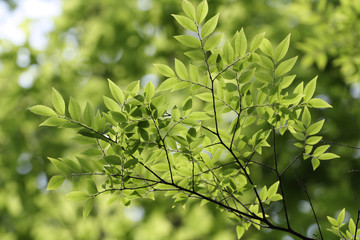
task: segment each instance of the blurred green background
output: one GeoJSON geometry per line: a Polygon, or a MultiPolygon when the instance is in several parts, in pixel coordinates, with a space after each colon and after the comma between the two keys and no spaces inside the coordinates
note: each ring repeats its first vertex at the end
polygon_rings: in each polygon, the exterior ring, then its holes
{"type": "MultiPolygon", "coordinates": [[[[48,179],[57,172],[46,157],[72,157],[81,146],[72,144],[73,131],[38,126],[42,120],[28,111],[28,107],[37,104],[51,105],[51,88],[55,87],[67,100],[71,95],[84,103],[88,101],[102,109],[102,96],[108,94],[106,78],[110,78],[122,87],[139,78],[144,86],[148,80],[159,83],[163,80],[154,70],[152,63],[164,63],[172,66],[174,57],[187,61],[183,47],[172,37],[185,32],[171,17],[171,13],[181,13],[181,0],[71,0],[41,1],[56,7],[53,20],[39,18],[47,8],[37,8],[40,0],[9,0],[0,2],[0,32],[0,152],[0,240],[27,239],[133,239],[137,240],[158,239],[200,240],[211,239],[236,239],[235,227],[226,214],[210,205],[201,206],[195,200],[185,208],[179,207],[172,208],[172,202],[162,198],[138,201],[126,208],[119,201],[108,205],[106,197],[100,197],[87,220],[82,219],[81,205],[65,200],[63,195],[72,189],[71,182],[65,182],[60,190],[48,192],[46,188],[48,179]],[[30,18],[21,20],[17,32],[5,27],[6,17],[16,13],[25,6],[31,10],[30,18]],[[42,29],[42,39],[35,36],[42,29]],[[16,34],[23,38],[16,42],[16,34]]],[[[218,31],[224,32],[228,38],[243,27],[248,37],[266,31],[266,38],[277,44],[291,32],[291,45],[288,56],[300,55],[294,71],[298,80],[307,82],[315,76],[319,75],[316,94],[333,105],[333,109],[314,112],[313,120],[327,118],[323,132],[327,141],[360,147],[360,1],[348,0],[236,0],[209,0],[209,15],[220,13],[218,31]]],[[[327,224],[326,215],[335,216],[338,211],[346,206],[348,216],[356,217],[356,203],[353,195],[360,199],[358,183],[360,174],[347,172],[352,169],[360,169],[360,150],[333,145],[332,151],[340,155],[341,159],[323,163],[317,171],[313,173],[308,161],[297,162],[294,166],[295,175],[306,184],[321,223],[326,239],[331,239],[326,231],[327,224]]],[[[306,197],[290,171],[285,177],[286,191],[290,212],[290,217],[294,228],[310,236],[317,230],[306,197]]],[[[274,239],[290,240],[294,239],[284,234],[266,230],[260,231],[251,230],[244,238],[249,240],[274,239]]],[[[296,153],[291,141],[283,140],[278,145],[281,161],[289,162],[296,153]]],[[[270,207],[275,222],[284,223],[281,206],[275,204],[270,207]]],[[[264,170],[256,173],[260,182],[265,181],[269,174],[264,170]]]]}

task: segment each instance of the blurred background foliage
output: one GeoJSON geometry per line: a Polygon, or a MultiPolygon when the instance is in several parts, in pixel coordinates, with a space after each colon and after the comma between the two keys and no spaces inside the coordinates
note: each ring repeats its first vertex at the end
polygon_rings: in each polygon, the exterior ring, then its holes
{"type": "MultiPolygon", "coordinates": [[[[166,63],[172,66],[174,57],[187,61],[183,47],[172,37],[183,33],[183,29],[172,19],[171,14],[181,12],[181,0],[102,0],[62,0],[61,16],[54,18],[54,26],[48,35],[48,43],[39,49],[32,46],[29,40],[33,28],[31,18],[21,25],[28,39],[21,46],[5,39],[0,39],[0,150],[0,238],[4,240],[23,239],[185,239],[193,240],[210,239],[235,239],[235,228],[226,215],[209,205],[199,206],[198,202],[192,202],[185,207],[172,208],[172,202],[160,197],[154,202],[150,200],[137,201],[129,207],[123,207],[119,201],[108,205],[106,197],[100,197],[89,217],[84,222],[81,212],[81,204],[75,204],[64,199],[63,195],[72,188],[71,182],[66,182],[58,192],[46,192],[47,181],[57,171],[45,157],[73,157],[80,147],[71,143],[72,132],[44,127],[39,128],[40,119],[26,110],[30,105],[51,103],[51,88],[55,87],[67,98],[72,95],[83,103],[88,101],[102,109],[102,96],[108,94],[106,78],[110,78],[121,87],[139,78],[143,86],[149,81],[157,83],[163,80],[155,72],[152,63],[166,63]]],[[[324,134],[326,141],[359,146],[360,111],[359,107],[360,91],[360,1],[344,0],[261,0],[255,1],[209,0],[210,15],[220,12],[219,29],[228,38],[243,27],[247,35],[251,37],[260,32],[266,32],[266,37],[274,43],[279,42],[291,32],[291,47],[288,56],[300,55],[294,72],[298,75],[298,81],[308,81],[319,74],[317,95],[333,105],[333,109],[316,112],[312,120],[326,118],[324,134]]],[[[325,232],[326,215],[334,216],[343,206],[354,218],[357,210],[354,195],[359,199],[358,174],[347,172],[352,169],[360,169],[360,151],[335,145],[332,151],[340,155],[342,159],[326,162],[314,174],[306,160],[294,165],[295,176],[289,172],[285,177],[286,191],[293,227],[311,235],[316,229],[306,197],[297,182],[297,178],[305,182],[325,232]]],[[[279,139],[278,148],[283,165],[289,162],[296,153],[291,141],[279,139]]],[[[245,239],[293,239],[283,234],[265,230],[250,232],[245,239]]],[[[274,221],[285,223],[280,205],[273,205],[274,221]]],[[[257,179],[262,183],[270,176],[265,168],[256,172],[257,179]]],[[[11,12],[19,6],[16,0],[7,0],[4,5],[11,12]]]]}

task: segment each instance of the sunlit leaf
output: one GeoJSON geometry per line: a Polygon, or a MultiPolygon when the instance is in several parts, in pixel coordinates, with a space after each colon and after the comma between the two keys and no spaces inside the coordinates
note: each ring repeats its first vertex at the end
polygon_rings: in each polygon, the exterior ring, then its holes
{"type": "Polygon", "coordinates": [[[204,0],[197,6],[196,11],[196,19],[198,24],[201,24],[203,20],[204,20],[207,15],[208,11],[208,5],[207,0],[204,0]]]}
{"type": "Polygon", "coordinates": [[[166,77],[176,77],[175,73],[174,72],[169,66],[162,64],[154,64],[154,66],[160,74],[166,77]]]}
{"type": "Polygon", "coordinates": [[[215,29],[217,25],[218,21],[219,14],[217,14],[206,22],[203,26],[201,30],[201,37],[204,38],[211,34],[215,29]]]}
{"type": "Polygon", "coordinates": [[[65,179],[65,176],[59,175],[55,175],[57,176],[53,176],[49,181],[47,188],[47,190],[54,190],[60,187],[63,183],[65,179]]]}
{"type": "Polygon", "coordinates": [[[297,60],[297,56],[283,62],[276,68],[275,72],[275,76],[278,77],[283,75],[287,73],[292,69],[295,64],[297,60]]]}
{"type": "Polygon", "coordinates": [[[197,32],[197,28],[194,22],[189,18],[185,16],[178,15],[172,14],[172,15],[180,25],[186,29],[196,32],[197,32]]]}
{"type": "Polygon", "coordinates": [[[38,115],[45,116],[57,116],[56,112],[52,109],[46,106],[42,105],[37,105],[33,106],[29,108],[28,109],[32,112],[38,115]]]}
{"type": "Polygon", "coordinates": [[[201,46],[200,41],[200,40],[192,36],[188,35],[178,35],[173,37],[180,42],[182,44],[187,47],[194,48],[199,48],[201,46]]]}
{"type": "Polygon", "coordinates": [[[61,115],[65,115],[65,102],[63,98],[59,92],[54,88],[52,88],[52,103],[56,111],[61,115]]]}
{"type": "Polygon", "coordinates": [[[274,57],[276,62],[278,62],[283,59],[287,52],[289,47],[291,34],[289,34],[275,49],[275,55],[274,57]]]}

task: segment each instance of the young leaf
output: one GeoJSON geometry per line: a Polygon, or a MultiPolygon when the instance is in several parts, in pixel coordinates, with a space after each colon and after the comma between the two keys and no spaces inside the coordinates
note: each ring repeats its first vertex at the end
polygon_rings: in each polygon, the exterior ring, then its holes
{"type": "Polygon", "coordinates": [[[190,18],[195,21],[196,14],[195,9],[191,2],[187,1],[188,0],[183,0],[182,4],[182,8],[186,15],[190,18]]]}
{"type": "Polygon", "coordinates": [[[215,35],[210,38],[205,42],[204,49],[206,51],[212,50],[220,43],[223,36],[223,34],[217,34],[219,35],[215,35]]]}
{"type": "Polygon", "coordinates": [[[175,70],[179,78],[183,80],[187,80],[188,76],[188,74],[187,70],[185,66],[180,60],[176,59],[175,60],[175,70]]]}
{"type": "Polygon", "coordinates": [[[38,115],[45,116],[57,116],[56,112],[52,109],[46,106],[42,105],[37,105],[33,106],[29,108],[28,109],[32,112],[38,115]]]}
{"type": "Polygon", "coordinates": [[[318,149],[317,147],[313,153],[313,156],[317,157],[323,154],[330,146],[331,145],[321,145],[323,146],[319,146],[318,149]]]}
{"type": "Polygon", "coordinates": [[[174,36],[175,39],[185,46],[191,48],[199,48],[201,46],[200,41],[200,40],[192,36],[188,35],[177,35],[179,36],[174,36]]]}
{"type": "Polygon", "coordinates": [[[68,108],[71,118],[76,121],[80,121],[82,112],[81,113],[81,108],[78,102],[74,98],[70,97],[69,105],[68,108]]]}
{"type": "Polygon", "coordinates": [[[95,199],[94,197],[93,197],[89,198],[88,198],[85,203],[83,209],[83,217],[85,220],[90,213],[95,199]]]}
{"type": "Polygon", "coordinates": [[[316,85],[317,77],[316,77],[310,81],[305,87],[304,92],[305,96],[304,97],[304,102],[308,102],[312,97],[314,94],[316,87],[316,85]]]}
{"type": "Polygon", "coordinates": [[[325,120],[324,119],[322,120],[317,122],[309,126],[309,128],[307,130],[307,135],[314,135],[318,133],[321,129],[323,125],[325,120]]]}
{"type": "Polygon", "coordinates": [[[71,201],[77,201],[75,202],[82,201],[83,201],[89,198],[89,195],[84,192],[78,191],[75,191],[68,193],[66,196],[67,199],[71,201]]]}
{"type": "Polygon", "coordinates": [[[191,109],[192,107],[192,100],[191,96],[189,97],[185,100],[185,101],[183,105],[183,111],[186,111],[191,109]]]}
{"type": "Polygon", "coordinates": [[[176,76],[174,72],[169,66],[162,64],[154,64],[154,66],[160,74],[166,77],[176,77],[176,76]]]}
{"type": "Polygon", "coordinates": [[[144,89],[144,93],[147,101],[150,102],[150,101],[154,95],[155,91],[154,85],[153,85],[152,81],[149,81],[145,87],[144,89]]]}
{"type": "Polygon", "coordinates": [[[123,92],[120,87],[119,87],[113,82],[109,79],[108,80],[109,88],[111,92],[111,93],[114,98],[119,104],[123,104],[124,100],[124,96],[123,92]]]}
{"type": "Polygon", "coordinates": [[[315,158],[312,158],[311,160],[312,166],[314,171],[317,169],[320,164],[320,163],[319,159],[315,158]]]}
{"type": "Polygon", "coordinates": [[[275,76],[278,77],[283,75],[287,73],[292,69],[295,64],[297,60],[297,56],[283,62],[276,68],[275,72],[275,76]]]}
{"type": "Polygon", "coordinates": [[[204,0],[197,6],[196,11],[196,16],[197,24],[201,24],[203,20],[204,20],[207,15],[208,11],[208,4],[206,0],[204,0]]]}
{"type": "Polygon", "coordinates": [[[310,126],[311,122],[311,116],[310,112],[307,107],[304,107],[303,113],[302,116],[302,121],[305,127],[308,128],[310,126]]]}
{"type": "Polygon", "coordinates": [[[289,47],[291,34],[289,34],[275,49],[275,61],[278,62],[285,56],[287,52],[289,47]]]}
{"type": "Polygon", "coordinates": [[[316,108],[331,108],[333,107],[322,99],[318,98],[314,98],[312,99],[308,102],[311,107],[316,108]]]}
{"type": "Polygon", "coordinates": [[[186,29],[190,30],[191,31],[197,32],[197,28],[194,22],[189,18],[185,16],[178,15],[172,14],[172,15],[180,25],[186,29]]]}
{"type": "Polygon", "coordinates": [[[241,239],[245,232],[245,228],[243,226],[237,225],[236,228],[237,239],[239,240],[241,239]]]}
{"type": "Polygon", "coordinates": [[[247,48],[247,41],[243,28],[242,28],[240,32],[236,34],[235,41],[235,56],[237,57],[241,57],[245,55],[247,48]]]}
{"type": "Polygon", "coordinates": [[[112,99],[105,96],[103,96],[104,103],[108,110],[113,111],[121,111],[121,109],[117,102],[116,102],[112,99]]]}
{"type": "Polygon", "coordinates": [[[54,117],[50,117],[47,119],[38,126],[53,126],[51,127],[57,126],[61,126],[65,123],[68,123],[68,120],[62,118],[54,117]]]}
{"type": "Polygon", "coordinates": [[[345,215],[345,209],[346,208],[342,209],[342,211],[338,214],[337,221],[338,225],[339,225],[344,221],[345,215]]]}
{"type": "Polygon", "coordinates": [[[329,160],[337,158],[339,158],[341,157],[333,153],[325,153],[321,155],[318,157],[320,160],[329,160]]]}
{"type": "Polygon", "coordinates": [[[268,39],[264,38],[262,42],[259,47],[262,52],[272,58],[274,54],[273,52],[273,50],[274,52],[273,47],[271,43],[268,39]]]}
{"type": "Polygon", "coordinates": [[[94,117],[94,111],[92,106],[88,103],[87,104],[84,111],[83,117],[85,122],[87,126],[91,127],[92,125],[92,124],[94,117]]]}
{"type": "Polygon", "coordinates": [[[94,194],[98,193],[97,187],[94,181],[95,180],[89,179],[87,179],[86,182],[87,190],[89,194],[94,194]]]}
{"type": "Polygon", "coordinates": [[[224,46],[223,51],[223,57],[229,65],[230,64],[233,62],[234,58],[234,52],[232,47],[229,41],[227,41],[224,46]]]}
{"type": "Polygon", "coordinates": [[[173,77],[171,78],[169,78],[162,83],[157,89],[158,93],[160,91],[166,91],[174,87],[174,85],[178,83],[178,79],[173,77]]]}
{"type": "Polygon", "coordinates": [[[54,190],[60,187],[63,183],[65,179],[65,176],[59,175],[55,175],[57,176],[53,176],[49,181],[47,188],[47,190],[54,190]]]}
{"type": "Polygon", "coordinates": [[[65,103],[63,98],[59,92],[54,88],[52,88],[52,103],[56,111],[61,115],[65,115],[65,103]]]}
{"type": "Polygon", "coordinates": [[[260,33],[256,35],[255,36],[251,42],[250,47],[250,51],[252,52],[256,50],[260,45],[262,42],[264,38],[265,33],[260,33]]]}
{"type": "Polygon", "coordinates": [[[206,22],[203,26],[201,30],[201,37],[204,38],[211,34],[215,29],[217,25],[218,21],[219,14],[217,14],[206,22]]]}
{"type": "Polygon", "coordinates": [[[171,116],[174,121],[177,122],[180,120],[180,112],[178,108],[176,107],[178,106],[174,106],[171,112],[171,116]]]}

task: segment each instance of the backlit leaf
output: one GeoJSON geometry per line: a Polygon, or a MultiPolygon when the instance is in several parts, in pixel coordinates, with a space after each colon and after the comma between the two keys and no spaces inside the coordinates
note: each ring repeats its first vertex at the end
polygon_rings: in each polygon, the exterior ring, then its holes
{"type": "Polygon", "coordinates": [[[56,112],[52,109],[46,106],[42,105],[37,105],[33,106],[29,108],[28,109],[32,112],[38,115],[45,116],[57,116],[56,112]]]}
{"type": "Polygon", "coordinates": [[[316,77],[313,79],[305,86],[304,91],[305,96],[304,97],[304,102],[308,102],[312,97],[314,94],[316,87],[316,85],[317,77],[316,77]]]}
{"type": "Polygon", "coordinates": [[[243,57],[245,54],[247,50],[247,40],[243,29],[242,28],[240,32],[236,34],[235,41],[235,56],[238,57],[243,57]]]}
{"type": "Polygon", "coordinates": [[[275,49],[275,57],[274,57],[276,62],[279,62],[285,56],[287,52],[289,47],[291,34],[289,34],[275,49]]]}
{"type": "Polygon", "coordinates": [[[192,3],[186,0],[183,0],[182,4],[182,8],[186,15],[193,20],[195,20],[196,12],[195,13],[195,8],[192,4],[192,3]]]}
{"type": "Polygon", "coordinates": [[[70,97],[69,106],[68,108],[71,118],[76,121],[80,121],[81,117],[82,114],[80,105],[77,100],[73,99],[75,98],[70,97]]]}
{"type": "Polygon", "coordinates": [[[61,115],[65,115],[65,103],[63,98],[59,92],[54,88],[52,88],[52,103],[56,111],[61,115]]]}
{"type": "Polygon", "coordinates": [[[206,0],[204,0],[197,6],[196,11],[196,16],[197,24],[201,24],[203,20],[204,20],[207,15],[208,11],[208,4],[206,0]]]}
{"type": "Polygon", "coordinates": [[[251,42],[250,47],[250,51],[252,51],[252,52],[256,50],[260,45],[262,42],[264,38],[265,33],[260,33],[256,35],[255,35],[251,42]]]}
{"type": "Polygon", "coordinates": [[[160,74],[166,77],[176,77],[176,76],[174,72],[169,66],[162,64],[154,64],[154,66],[160,74]]]}
{"type": "Polygon", "coordinates": [[[223,34],[218,34],[216,35],[215,35],[211,37],[205,42],[204,49],[206,51],[212,50],[213,49],[220,43],[223,36],[223,34]]]}
{"type": "Polygon", "coordinates": [[[274,53],[273,52],[273,47],[271,43],[268,39],[264,38],[262,42],[259,47],[262,52],[267,55],[271,57],[272,58],[274,53]]]}
{"type": "Polygon", "coordinates": [[[60,187],[63,183],[65,179],[65,176],[59,175],[55,175],[57,176],[53,176],[49,181],[47,188],[47,190],[54,190],[60,187]]]}
{"type": "Polygon", "coordinates": [[[292,69],[295,64],[297,60],[297,56],[283,62],[276,68],[275,72],[275,76],[278,77],[283,75],[287,73],[292,69]]]}
{"type": "Polygon", "coordinates": [[[197,32],[197,28],[194,22],[189,18],[185,16],[178,15],[172,14],[172,15],[180,25],[186,29],[190,30],[191,31],[197,32]]]}
{"type": "Polygon", "coordinates": [[[175,69],[177,74],[180,79],[187,80],[188,76],[187,68],[185,66],[180,60],[176,59],[175,60],[175,69]]]}
{"type": "Polygon", "coordinates": [[[312,99],[308,102],[311,107],[316,108],[331,108],[333,107],[322,99],[318,98],[314,98],[312,99]]]}
{"type": "Polygon", "coordinates": [[[199,48],[201,46],[200,41],[200,40],[192,36],[188,35],[178,35],[173,37],[182,44],[187,47],[194,48],[199,48]]]}
{"type": "Polygon", "coordinates": [[[217,25],[218,21],[219,14],[217,14],[206,22],[203,26],[201,30],[201,37],[204,38],[211,34],[215,29],[217,25]]]}
{"type": "Polygon", "coordinates": [[[75,191],[71,192],[66,195],[66,199],[71,200],[69,201],[74,201],[78,202],[79,201],[83,201],[89,198],[89,195],[87,193],[79,191],[75,191]]]}
{"type": "Polygon", "coordinates": [[[124,100],[124,96],[123,92],[120,87],[119,87],[113,82],[109,79],[108,80],[109,88],[111,92],[111,93],[114,98],[119,104],[123,104],[124,100]]]}

